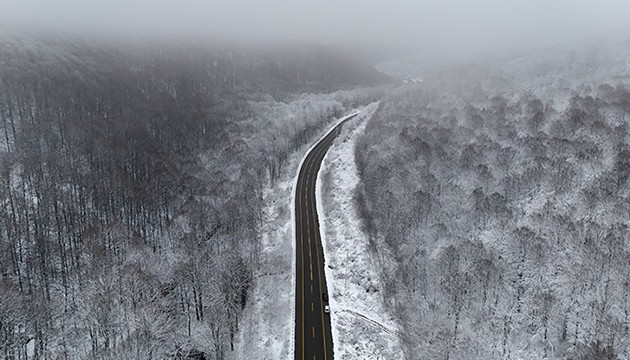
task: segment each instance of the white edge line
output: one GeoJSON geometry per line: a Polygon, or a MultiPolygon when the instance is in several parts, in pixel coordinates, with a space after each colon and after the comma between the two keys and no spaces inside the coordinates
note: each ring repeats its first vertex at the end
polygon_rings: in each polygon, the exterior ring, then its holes
{"type": "MultiPolygon", "coordinates": [[[[341,118],[321,137],[310,146],[301,160],[297,168],[296,175],[293,182],[293,185],[291,201],[291,209],[292,243],[292,284],[291,291],[293,294],[291,305],[292,311],[292,319],[291,334],[292,348],[291,357],[295,352],[295,322],[296,310],[295,306],[296,300],[296,259],[297,244],[296,229],[296,224],[295,203],[297,187],[300,171],[305,160],[313,149],[321,140],[327,136],[342,122],[351,117],[358,115],[361,111],[356,111],[341,118]]],[[[320,239],[322,238],[321,223],[320,225],[320,239]]],[[[316,188],[316,202],[319,204],[317,197],[317,185],[316,188]]],[[[319,205],[317,205],[318,215],[320,212],[319,205]]],[[[322,250],[323,248],[323,241],[322,243],[322,250]]],[[[321,182],[316,182],[316,184],[321,182]]]]}

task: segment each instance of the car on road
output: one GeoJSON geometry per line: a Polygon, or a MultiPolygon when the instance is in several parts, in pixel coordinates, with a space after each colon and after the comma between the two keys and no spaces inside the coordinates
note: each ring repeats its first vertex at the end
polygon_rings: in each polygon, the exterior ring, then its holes
{"type": "Polygon", "coordinates": [[[322,293],[322,297],[323,301],[328,302],[328,297],[327,293],[323,292],[325,293],[322,293]]]}
{"type": "Polygon", "coordinates": [[[329,305],[325,305],[324,308],[324,313],[328,313],[326,314],[330,313],[330,309],[329,305]]]}

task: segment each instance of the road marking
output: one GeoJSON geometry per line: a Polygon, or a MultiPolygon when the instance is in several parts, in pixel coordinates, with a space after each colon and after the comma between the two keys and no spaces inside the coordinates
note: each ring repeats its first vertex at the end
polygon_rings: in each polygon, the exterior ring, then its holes
{"type": "MultiPolygon", "coordinates": [[[[313,219],[315,231],[314,237],[315,245],[317,246],[319,231],[316,219],[316,184],[318,172],[322,162],[328,150],[339,133],[340,126],[348,120],[357,115],[355,114],[340,123],[313,147],[313,149],[307,154],[301,169],[299,170],[296,191],[298,206],[300,212],[299,223],[300,254],[302,262],[302,282],[301,286],[302,296],[302,359],[305,359],[305,343],[304,339],[305,329],[304,314],[305,310],[304,283],[305,279],[304,268],[304,252],[303,213],[307,218],[307,231],[309,250],[309,255],[311,274],[311,281],[313,280],[312,271],[312,253],[310,225],[311,215],[313,219]],[[315,189],[311,194],[309,186],[313,186],[315,189]],[[308,200],[312,198],[312,207],[308,200]],[[312,170],[316,170],[314,174],[312,170]],[[304,195],[303,200],[301,195],[304,195]]],[[[322,330],[324,345],[324,360],[326,360],[327,356],[323,307],[320,307],[322,320],[322,330]]],[[[319,283],[321,284],[321,271],[323,271],[323,264],[320,268],[320,260],[319,251],[316,252],[319,283]]],[[[315,337],[315,329],[312,325],[312,336],[315,337]]],[[[313,293],[313,283],[310,284],[311,294],[313,293]]],[[[311,301],[311,310],[314,311],[314,303],[311,301]]],[[[316,360],[316,355],[313,355],[313,359],[316,360]]]]}
{"type": "MultiPolygon", "coordinates": [[[[312,215],[315,228],[314,239],[317,247],[318,234],[319,230],[317,226],[316,215],[316,189],[312,194],[313,201],[309,203],[309,197],[311,197],[311,193],[307,187],[307,193],[309,196],[306,200],[307,209],[306,207],[307,222],[309,225],[308,229],[309,251],[309,257],[311,260],[311,267],[312,265],[312,261],[310,225],[310,218],[312,215]],[[308,206],[312,204],[312,207],[308,206]]],[[[323,307],[320,308],[322,321],[322,330],[324,350],[324,360],[327,356],[326,340],[325,331],[323,307]]],[[[322,162],[324,157],[330,146],[323,146],[319,149],[319,153],[315,155],[315,161],[322,162]],[[322,155],[320,160],[318,158],[322,155]]],[[[319,251],[316,252],[318,267],[318,277],[321,285],[321,277],[319,265],[320,264],[319,251]]],[[[312,171],[315,167],[315,162],[312,162],[307,172],[309,176],[312,176],[312,171]]],[[[310,178],[307,182],[307,186],[310,185],[310,178]]],[[[314,184],[316,187],[316,178],[315,176],[314,184]]],[[[311,294],[313,291],[312,284],[311,286],[311,294]]],[[[318,171],[315,173],[317,177],[318,171]]],[[[323,243],[322,245],[321,244],[323,250],[323,243]]]]}
{"type": "MultiPolygon", "coordinates": [[[[305,331],[304,326],[304,281],[305,283],[304,276],[304,253],[302,250],[304,245],[302,227],[303,223],[302,212],[302,206],[303,206],[300,195],[298,197],[298,205],[300,214],[299,219],[300,225],[299,227],[300,247],[302,274],[301,290],[302,294],[301,314],[302,320],[301,336],[302,340],[302,359],[304,359],[305,348],[304,335],[305,331]]],[[[300,191],[300,183],[298,177],[298,186],[296,191],[300,191]]]]}

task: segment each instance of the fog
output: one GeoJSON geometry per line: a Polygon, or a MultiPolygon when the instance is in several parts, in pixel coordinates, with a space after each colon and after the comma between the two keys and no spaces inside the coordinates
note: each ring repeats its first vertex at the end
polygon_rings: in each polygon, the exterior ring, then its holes
{"type": "Polygon", "coordinates": [[[142,36],[215,38],[264,42],[273,39],[282,39],[316,41],[355,48],[367,48],[430,53],[440,56],[476,57],[491,54],[505,54],[517,50],[548,46],[566,42],[622,37],[630,34],[630,0],[387,0],[110,0],[0,0],[0,21],[5,27],[44,32],[59,31],[75,34],[106,34],[122,37],[142,36]]]}

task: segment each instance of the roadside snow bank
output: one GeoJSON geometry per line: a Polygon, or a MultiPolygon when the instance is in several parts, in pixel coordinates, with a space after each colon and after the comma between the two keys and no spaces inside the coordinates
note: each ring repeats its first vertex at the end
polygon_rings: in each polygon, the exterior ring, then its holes
{"type": "Polygon", "coordinates": [[[364,130],[367,123],[378,107],[378,102],[367,106],[358,116],[347,123],[324,159],[317,183],[317,204],[322,242],[324,246],[327,284],[330,298],[334,353],[336,359],[400,359],[404,357],[400,341],[397,323],[387,310],[380,289],[378,262],[374,259],[368,250],[368,237],[361,230],[361,223],[352,198],[359,181],[354,155],[354,141],[364,130]]]}

